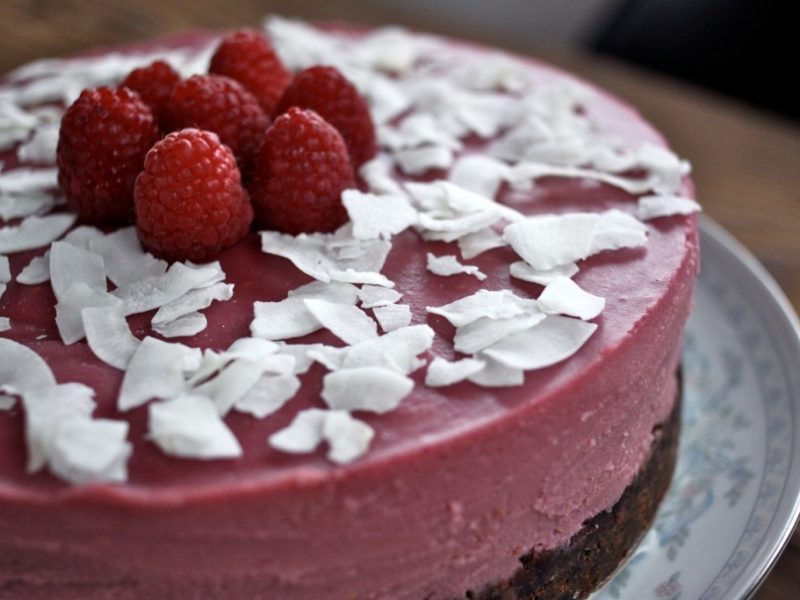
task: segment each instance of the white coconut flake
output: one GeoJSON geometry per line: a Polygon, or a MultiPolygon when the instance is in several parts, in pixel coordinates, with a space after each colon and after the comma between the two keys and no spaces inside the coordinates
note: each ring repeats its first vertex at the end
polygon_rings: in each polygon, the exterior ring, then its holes
{"type": "Polygon", "coordinates": [[[118,407],[122,412],[139,406],[154,398],[164,399],[176,397],[185,390],[184,374],[198,369],[202,362],[202,352],[196,348],[190,348],[181,344],[164,342],[152,337],[146,337],[142,341],[131,359],[124,377],[118,399],[118,407]]]}
{"type": "MultiPolygon", "coordinates": [[[[11,329],[11,320],[7,317],[0,317],[0,332],[7,331],[11,329]]],[[[2,404],[2,398],[0,395],[0,404],[2,404]]],[[[4,408],[0,405],[0,409],[4,408]]]]}
{"type": "Polygon", "coordinates": [[[355,189],[347,189],[342,194],[342,201],[347,211],[353,225],[353,235],[356,239],[369,240],[381,238],[388,239],[392,236],[403,231],[417,222],[417,211],[412,208],[407,198],[402,195],[378,195],[361,192],[355,189]]]}
{"type": "Polygon", "coordinates": [[[215,301],[227,301],[233,297],[234,285],[221,282],[209,286],[191,290],[175,300],[161,306],[152,319],[152,325],[165,324],[208,307],[215,301]]]}
{"type": "Polygon", "coordinates": [[[17,282],[26,285],[34,285],[46,282],[50,280],[49,259],[49,251],[43,255],[35,257],[21,270],[17,277],[17,282]]]}
{"type": "Polygon", "coordinates": [[[6,256],[0,255],[0,284],[9,282],[12,278],[11,277],[10,264],[9,260],[6,256]]]}
{"type": "Polygon", "coordinates": [[[216,407],[220,415],[225,416],[234,405],[254,387],[264,373],[264,369],[258,360],[238,359],[232,361],[220,371],[217,376],[194,388],[192,393],[210,398],[216,407]]]}
{"type": "Polygon", "coordinates": [[[50,250],[50,262],[49,267],[51,284],[56,298],[61,301],[68,288],[78,282],[86,284],[92,290],[103,293],[107,291],[106,275],[104,261],[102,256],[68,242],[61,241],[52,243],[50,250]]]}
{"type": "Polygon", "coordinates": [[[443,306],[435,307],[425,307],[428,312],[442,316],[457,327],[462,327],[483,317],[498,319],[513,317],[532,312],[537,312],[536,300],[522,298],[507,290],[492,291],[480,290],[475,293],[443,306]]]}
{"type": "Polygon", "coordinates": [[[135,227],[126,227],[90,241],[88,246],[90,250],[103,256],[106,267],[108,278],[118,287],[133,284],[139,281],[161,276],[167,271],[167,262],[157,259],[150,254],[144,251],[139,240],[135,227]]]}
{"type": "Polygon", "coordinates": [[[254,319],[251,323],[250,329],[252,336],[270,340],[279,340],[304,336],[321,329],[322,325],[307,307],[302,297],[290,297],[278,302],[254,302],[254,319]]]}
{"type": "Polygon", "coordinates": [[[513,334],[530,328],[544,320],[546,314],[531,309],[530,313],[508,318],[494,319],[483,317],[462,327],[458,327],[454,339],[454,347],[457,351],[467,354],[473,354],[488,347],[513,334]]]}
{"type": "Polygon", "coordinates": [[[439,276],[450,276],[460,274],[466,274],[475,276],[480,281],[486,280],[487,276],[476,265],[464,265],[459,262],[455,256],[451,255],[436,256],[429,252],[427,255],[427,270],[439,276]]]}
{"type": "Polygon", "coordinates": [[[565,277],[556,277],[548,284],[537,300],[540,308],[544,313],[552,315],[559,314],[576,317],[585,320],[590,320],[598,316],[605,307],[605,299],[587,292],[570,279],[565,277]]]}
{"type": "Polygon", "coordinates": [[[600,214],[596,223],[592,243],[591,254],[624,248],[633,248],[645,246],[647,239],[647,227],[631,215],[618,210],[613,209],[600,214]]]}
{"type": "Polygon", "coordinates": [[[10,339],[0,338],[0,395],[4,393],[15,395],[22,394],[42,388],[56,386],[56,380],[49,366],[37,353],[23,345],[10,339]]]}
{"type": "Polygon", "coordinates": [[[331,409],[348,411],[361,410],[378,413],[385,413],[395,409],[414,387],[413,380],[390,369],[376,366],[346,368],[329,373],[324,377],[321,397],[331,409]]]}
{"type": "Polygon", "coordinates": [[[17,156],[22,161],[29,162],[54,164],[56,161],[56,151],[59,135],[60,123],[52,123],[40,126],[34,130],[34,134],[32,138],[17,149],[17,156]]]}
{"type": "Polygon", "coordinates": [[[457,160],[450,170],[448,178],[452,183],[477,194],[491,199],[495,197],[508,173],[509,166],[501,161],[491,157],[480,154],[470,154],[461,157],[457,160]]]}
{"type": "Polygon", "coordinates": [[[173,320],[164,323],[160,323],[153,325],[153,330],[164,338],[190,337],[196,335],[206,329],[208,322],[207,318],[204,314],[197,312],[193,312],[181,316],[173,320]]]}
{"type": "Polygon", "coordinates": [[[387,154],[378,154],[376,157],[362,165],[359,171],[361,177],[367,185],[370,192],[379,195],[401,196],[406,195],[402,187],[393,175],[393,161],[387,154]]]}
{"type": "Polygon", "coordinates": [[[214,404],[206,398],[197,396],[182,396],[168,401],[153,402],[149,406],[149,438],[166,454],[183,458],[208,459],[239,458],[242,454],[242,449],[234,435],[220,417],[214,404]]]}
{"type": "Polygon", "coordinates": [[[273,448],[287,453],[298,454],[313,452],[323,440],[323,429],[328,411],[322,409],[313,408],[300,411],[289,425],[283,429],[271,435],[268,440],[269,445],[273,448]]]}
{"type": "Polygon", "coordinates": [[[307,372],[315,360],[309,353],[316,351],[321,351],[329,346],[320,343],[310,344],[290,344],[283,342],[279,342],[279,348],[278,352],[289,355],[295,359],[292,373],[300,375],[307,372]]]}
{"type": "Polygon", "coordinates": [[[258,381],[243,397],[236,401],[234,407],[237,411],[248,413],[259,419],[261,419],[278,411],[297,393],[301,384],[299,378],[292,374],[264,375],[258,381]]]}
{"type": "Polygon", "coordinates": [[[6,225],[0,228],[0,254],[10,254],[45,247],[62,236],[74,223],[77,216],[71,213],[42,216],[31,216],[24,219],[19,225],[13,226],[6,225]]]}
{"type": "Polygon", "coordinates": [[[485,362],[485,367],[468,378],[469,381],[483,387],[513,387],[522,385],[524,382],[524,370],[509,367],[489,357],[479,355],[480,359],[485,362]]]}
{"type": "Polygon", "coordinates": [[[98,307],[90,307],[80,310],[88,345],[96,356],[108,364],[120,370],[126,369],[140,342],[131,332],[125,317],[122,302],[114,305],[98,307]]]}
{"type": "Polygon", "coordinates": [[[330,410],[326,415],[322,430],[322,436],[329,443],[328,459],[338,464],[347,464],[363,456],[367,451],[371,441],[375,435],[374,431],[368,424],[353,417],[346,411],[330,410]]]}
{"type": "Polygon", "coordinates": [[[425,384],[431,387],[440,387],[452,385],[465,380],[483,369],[487,365],[484,361],[472,358],[467,358],[452,362],[446,360],[440,357],[436,357],[430,364],[426,373],[425,384]]]}
{"type": "Polygon", "coordinates": [[[390,305],[374,307],[373,312],[382,330],[387,333],[410,325],[412,317],[411,311],[409,306],[405,304],[394,304],[390,305]]]}
{"type": "Polygon", "coordinates": [[[28,196],[31,195],[36,195],[46,190],[54,189],[58,187],[58,169],[54,167],[52,168],[18,168],[0,173],[0,194],[9,196],[16,195],[28,196]]]}
{"type": "Polygon", "coordinates": [[[597,328],[596,324],[563,316],[551,315],[535,326],[528,330],[513,334],[484,350],[483,354],[511,368],[527,370],[538,369],[553,365],[570,357],[581,348],[597,328]]]}
{"type": "Polygon", "coordinates": [[[132,451],[132,445],[126,441],[129,426],[127,422],[105,419],[89,419],[82,417],[72,417],[59,422],[49,445],[49,467],[52,472],[63,479],[76,484],[86,484],[102,482],[124,482],[127,478],[127,461],[132,451]]]}
{"type": "MultiPolygon", "coordinates": [[[[313,281],[288,292],[288,297],[295,298],[313,298],[320,299],[335,303],[355,305],[360,294],[359,289],[354,285],[350,283],[338,282],[329,282],[313,281]]],[[[382,290],[387,288],[377,288],[382,290]]]]}
{"type": "Polygon", "coordinates": [[[693,199],[688,197],[671,195],[663,196],[644,196],[639,198],[637,206],[637,218],[644,221],[664,217],[679,215],[688,215],[701,211],[700,205],[693,199]]]}
{"type": "Polygon", "coordinates": [[[466,260],[471,259],[489,250],[507,245],[506,241],[490,227],[488,227],[460,237],[457,241],[461,255],[466,260]]]}
{"type": "Polygon", "coordinates": [[[598,215],[589,213],[574,213],[559,215],[548,215],[532,217],[511,224],[506,227],[503,234],[504,239],[511,245],[515,252],[537,271],[548,270],[584,259],[591,254],[598,215]]]}
{"type": "Polygon", "coordinates": [[[539,162],[522,162],[508,169],[507,180],[514,185],[526,181],[534,180],[544,177],[554,177],[595,180],[621,189],[632,194],[641,194],[651,190],[661,189],[659,178],[651,178],[637,179],[623,177],[595,170],[576,167],[551,165],[539,162]]]}
{"type": "Polygon", "coordinates": [[[107,292],[94,289],[81,280],[70,284],[56,304],[56,324],[63,342],[68,345],[83,339],[86,335],[82,315],[84,309],[94,307],[113,307],[122,304],[119,299],[107,292]]]}
{"type": "Polygon", "coordinates": [[[25,411],[25,419],[26,441],[28,454],[27,469],[29,473],[41,470],[47,464],[49,453],[49,447],[54,437],[59,423],[71,417],[81,417],[90,418],[95,406],[93,389],[80,383],[68,383],[40,388],[26,392],[22,398],[25,411]]]}
{"type": "Polygon", "coordinates": [[[395,303],[402,298],[402,294],[395,290],[379,286],[368,285],[364,285],[357,291],[357,295],[361,303],[361,308],[372,308],[390,305],[395,303]]]}
{"type": "Polygon", "coordinates": [[[376,322],[367,315],[364,311],[357,307],[343,304],[338,304],[318,299],[304,299],[305,306],[317,320],[324,327],[347,344],[356,344],[377,337],[377,329],[376,322]]]}
{"type": "Polygon", "coordinates": [[[424,147],[408,149],[397,151],[393,154],[393,158],[401,170],[408,175],[421,175],[432,169],[447,169],[453,164],[454,158],[453,152],[449,147],[437,146],[424,146],[424,147]]]}
{"type": "Polygon", "coordinates": [[[341,349],[332,349],[338,351],[340,364],[335,368],[350,368],[374,366],[388,368],[402,374],[409,374],[426,364],[417,356],[432,347],[434,335],[433,329],[426,325],[412,325],[395,330],[377,338],[366,341],[356,345],[341,349]]]}
{"type": "Polygon", "coordinates": [[[510,265],[510,275],[521,280],[542,285],[546,285],[555,279],[561,277],[571,278],[580,270],[575,263],[570,263],[562,265],[546,270],[536,270],[524,261],[516,261],[510,265]]]}
{"type": "Polygon", "coordinates": [[[176,262],[163,275],[153,276],[127,284],[116,289],[112,293],[124,302],[126,315],[139,313],[162,307],[166,304],[174,301],[193,289],[212,285],[224,279],[225,275],[218,262],[197,266],[176,262]]]}

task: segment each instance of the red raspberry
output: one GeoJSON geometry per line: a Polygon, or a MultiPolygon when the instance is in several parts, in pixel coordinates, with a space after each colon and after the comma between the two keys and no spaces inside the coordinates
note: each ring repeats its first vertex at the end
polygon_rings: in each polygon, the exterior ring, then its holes
{"type": "Polygon", "coordinates": [[[247,171],[253,156],[261,141],[270,121],[259,105],[255,97],[237,82],[227,77],[216,75],[196,75],[177,84],[173,89],[167,109],[167,121],[170,130],[178,130],[187,127],[195,127],[216,133],[222,142],[231,148],[243,171],[247,171]]]}
{"type": "Polygon", "coordinates": [[[254,30],[240,30],[230,34],[223,39],[211,60],[209,72],[229,77],[236,80],[255,95],[265,112],[271,114],[283,92],[291,79],[291,75],[285,68],[264,35],[254,30]]]}
{"type": "Polygon", "coordinates": [[[180,76],[169,64],[162,60],[157,60],[150,65],[132,70],[121,84],[121,86],[127,87],[137,92],[145,103],[150,107],[158,122],[163,126],[166,107],[167,102],[174,87],[180,80],[180,76]]]}
{"type": "Polygon", "coordinates": [[[90,221],[129,221],[133,215],[133,193],[135,180],[142,167],[145,155],[160,136],[151,110],[136,93],[126,88],[116,89],[102,87],[84,90],[76,101],[71,105],[62,118],[57,149],[58,180],[71,208],[90,221]]]}
{"type": "Polygon", "coordinates": [[[335,230],[348,219],[341,201],[341,191],[355,186],[354,173],[343,139],[337,130],[312,111],[292,107],[288,112],[277,118],[267,133],[255,159],[255,177],[251,186],[253,206],[257,217],[266,226],[290,234],[305,232],[329,232],[335,230]]]}
{"type": "Polygon", "coordinates": [[[314,110],[340,132],[346,143],[353,164],[356,169],[376,154],[376,139],[374,126],[367,103],[352,83],[343,76],[336,68],[328,66],[315,66],[298,72],[280,100],[273,116],[277,116],[293,106],[314,110]]]}
{"type": "Polygon", "coordinates": [[[245,235],[253,218],[253,213],[247,193],[241,184],[240,174],[231,150],[222,144],[215,133],[194,129],[186,129],[170,134],[154,146],[147,154],[143,171],[136,180],[135,193],[135,205],[139,237],[146,248],[156,255],[169,260],[189,260],[200,261],[210,258],[224,248],[233,245],[245,235]]]}

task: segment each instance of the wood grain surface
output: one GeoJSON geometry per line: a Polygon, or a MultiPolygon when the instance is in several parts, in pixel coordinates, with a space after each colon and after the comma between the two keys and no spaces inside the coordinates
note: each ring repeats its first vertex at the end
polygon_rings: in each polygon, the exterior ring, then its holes
{"type": "MultiPolygon", "coordinates": [[[[784,290],[797,311],[800,307],[800,129],[796,124],[774,118],[738,103],[598,57],[543,48],[533,39],[527,44],[509,49],[526,54],[536,55],[588,78],[633,104],[666,135],[677,152],[692,162],[698,194],[706,213],[730,231],[762,261],[784,290]]],[[[158,0],[119,1],[75,0],[1,0],[0,5],[0,73],[36,58],[65,55],[92,47],[115,44],[199,28],[221,29],[258,23],[265,14],[272,13],[321,20],[343,20],[371,24],[395,23],[424,30],[432,30],[423,18],[404,12],[399,2],[390,7],[387,2],[299,0],[290,1],[226,0],[222,2],[182,2],[158,0]]],[[[800,597],[800,538],[796,533],[779,562],[756,596],[758,600],[792,599],[800,597]]],[[[437,32],[504,47],[503,40],[486,37],[482,31],[451,27],[437,32]]]]}

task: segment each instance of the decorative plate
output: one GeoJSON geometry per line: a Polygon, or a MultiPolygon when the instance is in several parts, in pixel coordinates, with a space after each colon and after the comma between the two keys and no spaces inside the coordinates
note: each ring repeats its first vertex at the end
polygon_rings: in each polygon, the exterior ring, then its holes
{"type": "Polygon", "coordinates": [[[695,295],[695,306],[687,328],[684,357],[685,401],[678,463],[673,483],[649,532],[620,571],[591,600],[638,600],[646,598],[678,600],[744,599],[752,595],[769,571],[792,534],[800,512],[800,327],[792,308],[772,278],[754,257],[716,223],[705,218],[701,225],[702,270],[695,295]]]}

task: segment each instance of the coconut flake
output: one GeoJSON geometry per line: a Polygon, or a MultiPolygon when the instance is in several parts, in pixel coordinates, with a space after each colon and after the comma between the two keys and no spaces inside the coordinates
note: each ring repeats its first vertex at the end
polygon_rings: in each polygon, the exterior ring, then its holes
{"type": "Polygon", "coordinates": [[[220,417],[214,404],[206,398],[197,396],[181,396],[170,400],[151,403],[149,407],[149,437],[165,454],[186,458],[207,459],[237,458],[242,456],[242,449],[234,435],[220,417]]]}
{"type": "Polygon", "coordinates": [[[40,126],[34,130],[34,134],[32,138],[17,149],[17,156],[21,161],[54,164],[56,161],[56,149],[58,144],[60,123],[52,123],[40,126]]]}
{"type": "Polygon", "coordinates": [[[76,484],[85,484],[101,482],[124,482],[127,478],[127,461],[132,451],[132,445],[126,441],[129,427],[128,422],[105,419],[89,419],[82,417],[72,417],[59,422],[49,445],[49,467],[52,472],[63,479],[76,484]]]}
{"type": "Polygon", "coordinates": [[[457,327],[462,327],[483,317],[487,317],[491,319],[500,319],[518,316],[537,310],[536,301],[532,299],[527,299],[517,296],[508,290],[491,291],[481,290],[475,293],[443,306],[435,307],[425,307],[428,312],[442,316],[457,327]]]}
{"type": "Polygon", "coordinates": [[[278,450],[289,453],[298,454],[313,452],[323,440],[323,429],[328,411],[322,409],[313,408],[300,411],[294,418],[289,426],[271,435],[268,440],[269,445],[278,450]]]}
{"type": "MultiPolygon", "coordinates": [[[[359,288],[350,283],[340,282],[329,282],[313,281],[288,292],[288,297],[295,298],[313,298],[320,299],[335,303],[355,305],[359,296],[359,288]]],[[[382,290],[387,288],[377,288],[382,290]]]]}
{"type": "Polygon", "coordinates": [[[63,235],[74,223],[77,215],[70,213],[42,216],[33,216],[27,217],[18,225],[0,227],[0,254],[10,254],[45,247],[63,235]]]}
{"type": "Polygon", "coordinates": [[[587,292],[570,279],[565,277],[556,277],[548,284],[537,300],[540,308],[545,314],[561,314],[587,320],[593,319],[601,313],[605,306],[605,299],[587,292]]]}
{"type": "Polygon", "coordinates": [[[118,287],[127,285],[151,278],[162,276],[167,271],[167,262],[157,259],[143,250],[135,227],[131,226],[117,230],[107,235],[90,240],[88,249],[103,256],[106,267],[108,278],[118,287]]]}
{"type": "Polygon", "coordinates": [[[206,265],[198,266],[176,262],[163,275],[153,276],[127,284],[116,289],[112,293],[124,302],[126,315],[146,312],[174,301],[193,289],[212,285],[224,279],[225,275],[218,262],[210,263],[206,265]]]}
{"type": "Polygon", "coordinates": [[[382,238],[387,239],[415,224],[417,220],[417,211],[412,208],[407,198],[401,195],[378,195],[361,192],[355,189],[347,189],[342,194],[342,201],[347,211],[353,225],[353,235],[356,239],[367,240],[382,238]]]}
{"type": "Polygon", "coordinates": [[[193,371],[199,368],[202,362],[202,352],[196,348],[190,348],[181,344],[164,342],[152,337],[146,337],[142,341],[131,359],[124,377],[118,399],[118,409],[124,411],[137,407],[154,398],[162,399],[176,397],[185,390],[184,373],[193,371]]]}
{"type": "Polygon", "coordinates": [[[35,257],[21,270],[17,277],[17,282],[26,285],[34,285],[46,282],[50,280],[49,259],[49,251],[43,255],[35,257]]]}
{"type": "Polygon", "coordinates": [[[481,360],[485,363],[485,367],[468,378],[469,381],[483,387],[513,387],[522,385],[524,382],[524,371],[520,369],[509,367],[487,356],[479,355],[481,360]]]}
{"type": "Polygon", "coordinates": [[[513,334],[530,328],[544,320],[546,314],[532,310],[530,313],[508,318],[494,319],[483,317],[464,326],[458,327],[454,339],[454,347],[457,351],[467,354],[473,354],[488,347],[513,334]]]}
{"type": "Polygon", "coordinates": [[[570,263],[562,265],[546,270],[536,270],[524,261],[516,261],[510,265],[510,275],[521,280],[539,284],[545,286],[555,279],[561,277],[572,278],[579,270],[575,263],[570,263]]]}
{"type": "Polygon", "coordinates": [[[473,258],[489,250],[507,245],[506,241],[490,227],[488,227],[460,237],[457,241],[461,255],[466,260],[473,258]]]}
{"type": "Polygon", "coordinates": [[[394,304],[390,305],[374,307],[373,312],[381,328],[385,332],[390,332],[410,325],[412,316],[411,311],[409,306],[405,304],[394,304]]]}
{"type": "Polygon", "coordinates": [[[239,359],[232,361],[220,371],[218,375],[195,388],[191,393],[210,398],[216,407],[220,415],[225,416],[234,405],[254,387],[264,373],[264,369],[257,360],[239,359]]]}
{"type": "Polygon", "coordinates": [[[175,300],[162,305],[152,318],[152,325],[165,324],[208,307],[215,301],[226,301],[233,297],[234,285],[221,282],[209,286],[197,289],[191,290],[175,300]]]}
{"type": "Polygon", "coordinates": [[[304,299],[303,301],[306,307],[320,324],[347,344],[356,344],[377,337],[377,331],[376,322],[358,307],[342,304],[338,304],[318,299],[304,299]]]}
{"type": "Polygon", "coordinates": [[[455,256],[451,255],[436,256],[429,252],[427,255],[427,270],[439,276],[449,276],[459,274],[464,274],[473,275],[480,281],[485,280],[487,276],[475,265],[464,265],[459,262],[455,256]]]}
{"type": "Polygon", "coordinates": [[[548,270],[584,259],[591,253],[598,215],[589,213],[574,213],[570,214],[536,216],[510,224],[504,229],[503,237],[522,258],[535,270],[548,270]]]}
{"type": "Polygon", "coordinates": [[[113,305],[98,307],[90,307],[80,310],[88,345],[96,356],[108,364],[121,370],[126,369],[140,342],[131,332],[125,317],[122,302],[113,305]]]}
{"type": "Polygon", "coordinates": [[[164,323],[160,323],[153,325],[153,330],[164,338],[189,337],[196,335],[206,329],[208,323],[207,318],[204,314],[197,312],[193,312],[181,316],[173,320],[164,323]]]}
{"type": "Polygon", "coordinates": [[[303,297],[290,297],[278,302],[254,302],[254,319],[251,323],[250,329],[252,336],[270,340],[278,340],[303,336],[314,332],[322,328],[321,324],[305,304],[303,297]]]}
{"type": "Polygon", "coordinates": [[[395,409],[403,399],[410,393],[414,386],[413,380],[390,369],[376,366],[346,368],[329,373],[323,378],[322,398],[329,407],[336,410],[363,410],[382,414],[395,409]]]}
{"type": "Polygon", "coordinates": [[[580,349],[597,328],[596,324],[562,316],[550,315],[532,328],[507,337],[483,351],[483,354],[511,368],[527,370],[540,369],[560,362],[571,356],[580,349]]]}
{"type": "Polygon", "coordinates": [[[379,195],[404,196],[405,192],[392,173],[394,167],[392,159],[387,154],[378,154],[376,157],[362,165],[359,171],[361,177],[367,185],[370,192],[379,195]]]}
{"type": "Polygon", "coordinates": [[[279,342],[279,348],[278,352],[289,355],[294,359],[293,374],[305,374],[316,360],[309,354],[316,351],[321,351],[328,346],[319,343],[311,344],[290,344],[283,342],[279,342]]]}
{"type": "Polygon", "coordinates": [[[661,187],[659,179],[652,178],[636,179],[623,177],[595,170],[576,167],[554,165],[538,162],[522,162],[510,168],[507,174],[507,179],[510,183],[514,184],[546,177],[555,177],[594,180],[619,188],[631,194],[641,194],[661,187]]]}
{"type": "Polygon", "coordinates": [[[494,158],[479,154],[469,154],[459,158],[450,170],[448,178],[452,183],[472,192],[491,199],[495,197],[503,181],[506,177],[509,169],[508,165],[494,158]]]}
{"type": "Polygon", "coordinates": [[[107,289],[106,277],[104,261],[102,256],[68,242],[62,241],[51,244],[49,267],[51,284],[56,298],[60,301],[69,287],[79,282],[86,284],[89,288],[96,292],[105,293],[107,289]]]}
{"type": "Polygon", "coordinates": [[[452,362],[446,360],[440,357],[436,357],[429,366],[426,375],[425,384],[432,387],[439,387],[448,386],[463,381],[473,375],[480,371],[485,367],[486,363],[481,360],[471,358],[467,358],[452,362]]]}
{"type": "MultiPolygon", "coordinates": [[[[0,317],[0,332],[7,331],[11,329],[11,320],[7,317],[0,317]]],[[[0,395],[0,409],[5,408],[10,408],[7,406],[3,408],[2,404],[3,401],[0,395]]]]}
{"type": "Polygon", "coordinates": [[[51,444],[59,423],[69,418],[79,416],[90,418],[95,406],[93,389],[80,383],[69,383],[30,390],[23,395],[22,400],[25,411],[26,442],[28,453],[27,471],[31,473],[41,470],[47,463],[51,444]]]}
{"type": "Polygon", "coordinates": [[[6,283],[11,281],[11,277],[10,264],[9,260],[6,256],[0,255],[0,284],[6,283]]]}
{"type": "Polygon", "coordinates": [[[347,464],[361,457],[365,454],[374,435],[374,430],[366,423],[352,417],[348,412],[333,410],[327,412],[322,429],[322,437],[329,443],[328,459],[338,464],[347,464]]]}
{"type": "Polygon", "coordinates": [[[454,158],[453,152],[449,147],[437,146],[423,146],[423,147],[407,149],[397,151],[392,155],[395,161],[403,172],[408,175],[421,175],[432,169],[447,169],[453,164],[454,158]]]}
{"type": "Polygon", "coordinates": [[[679,215],[688,215],[701,211],[701,207],[694,199],[687,197],[671,195],[663,196],[644,196],[639,198],[637,206],[637,218],[641,220],[645,221],[657,218],[679,215]]]}
{"type": "Polygon", "coordinates": [[[55,377],[47,364],[39,355],[22,344],[6,338],[0,338],[0,394],[23,394],[37,389],[56,385],[55,377]]]}
{"type": "Polygon", "coordinates": [[[368,285],[364,285],[356,292],[360,300],[362,308],[371,308],[387,306],[395,303],[402,298],[402,294],[395,290],[379,286],[368,285]]]}
{"type": "Polygon", "coordinates": [[[87,308],[98,307],[113,307],[122,304],[119,299],[107,292],[94,289],[82,281],[75,281],[62,294],[56,305],[56,324],[63,342],[68,345],[83,339],[86,335],[82,315],[82,311],[87,308]]]}
{"type": "Polygon", "coordinates": [[[634,248],[644,246],[647,240],[647,227],[632,216],[617,209],[613,209],[600,214],[596,223],[592,243],[591,254],[624,248],[634,248]]]}
{"type": "Polygon", "coordinates": [[[234,408],[239,411],[251,414],[256,418],[261,419],[278,411],[296,394],[301,385],[298,377],[292,374],[285,374],[281,375],[264,375],[258,381],[243,397],[236,401],[234,408]]]}
{"type": "Polygon", "coordinates": [[[343,349],[334,349],[338,354],[339,364],[335,368],[350,368],[374,366],[388,368],[405,375],[411,373],[426,363],[416,357],[433,345],[434,332],[428,325],[413,325],[395,330],[384,335],[343,349]]]}

